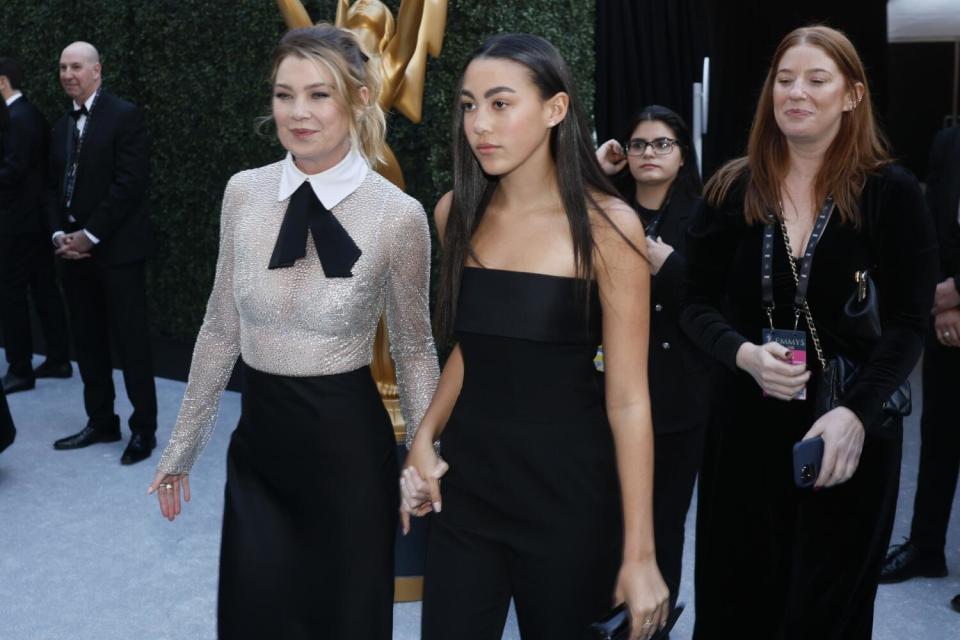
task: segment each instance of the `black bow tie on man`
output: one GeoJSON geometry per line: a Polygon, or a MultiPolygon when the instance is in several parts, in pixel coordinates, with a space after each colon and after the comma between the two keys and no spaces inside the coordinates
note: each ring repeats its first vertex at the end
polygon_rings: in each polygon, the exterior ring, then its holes
{"type": "Polygon", "coordinates": [[[78,109],[70,111],[71,117],[77,122],[81,116],[86,116],[90,114],[85,104],[78,109]]]}
{"type": "Polygon", "coordinates": [[[326,277],[352,277],[352,267],[363,253],[336,218],[319,200],[308,181],[304,181],[291,197],[288,206],[269,265],[269,269],[287,268],[293,266],[296,261],[306,256],[306,237],[308,227],[313,238],[317,253],[326,277]]]}

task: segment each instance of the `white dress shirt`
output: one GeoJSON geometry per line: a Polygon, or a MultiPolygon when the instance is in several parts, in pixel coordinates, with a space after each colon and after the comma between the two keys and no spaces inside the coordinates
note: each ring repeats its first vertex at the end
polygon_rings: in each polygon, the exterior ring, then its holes
{"type": "Polygon", "coordinates": [[[22,96],[22,93],[18,91],[14,91],[10,98],[6,99],[6,106],[8,107],[13,104],[16,100],[22,96]]]}

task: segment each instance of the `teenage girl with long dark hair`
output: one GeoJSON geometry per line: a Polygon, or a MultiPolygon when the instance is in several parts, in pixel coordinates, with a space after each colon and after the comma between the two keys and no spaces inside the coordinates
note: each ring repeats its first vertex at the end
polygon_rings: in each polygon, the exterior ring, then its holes
{"type": "Polygon", "coordinates": [[[652,519],[652,430],[646,379],[649,267],[643,254],[644,230],[633,210],[622,202],[598,166],[568,68],[555,48],[540,37],[522,34],[500,34],[489,39],[470,57],[457,92],[459,107],[454,118],[454,188],[436,207],[436,221],[444,246],[438,302],[439,334],[455,343],[433,401],[414,440],[402,480],[404,518],[434,510],[428,544],[422,624],[424,638],[500,638],[511,597],[515,600],[521,633],[526,638],[576,639],[616,601],[626,601],[633,616],[633,638],[647,638],[666,620],[668,593],[656,565],[652,519]],[[602,337],[606,350],[606,383],[595,372],[592,359],[602,337]],[[442,461],[432,446],[441,433],[442,461]]]}

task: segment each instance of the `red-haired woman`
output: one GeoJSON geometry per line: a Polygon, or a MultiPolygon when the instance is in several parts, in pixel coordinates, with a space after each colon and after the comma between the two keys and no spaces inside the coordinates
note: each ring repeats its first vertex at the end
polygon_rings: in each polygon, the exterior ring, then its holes
{"type": "Polygon", "coordinates": [[[790,32],[777,48],[757,106],[746,156],[723,167],[706,186],[706,204],[696,215],[689,230],[687,290],[680,322],[695,341],[733,371],[721,425],[711,433],[702,478],[697,543],[697,618],[695,638],[804,638],[856,640],[871,637],[877,578],[894,519],[901,453],[902,420],[884,412],[882,405],[908,376],[920,354],[936,276],[935,239],[916,178],[892,162],[874,119],[865,71],[854,47],[841,32],[815,25],[790,32]],[[879,338],[846,328],[844,306],[859,291],[855,276],[867,270],[879,292],[879,338]],[[860,367],[835,407],[818,417],[814,409],[824,362],[841,355],[860,367]],[[814,491],[794,487],[791,450],[796,442],[820,436],[825,445],[814,491]],[[806,342],[806,365],[796,352],[799,339],[806,342]],[[774,329],[777,342],[764,340],[764,329],[774,329]]]}

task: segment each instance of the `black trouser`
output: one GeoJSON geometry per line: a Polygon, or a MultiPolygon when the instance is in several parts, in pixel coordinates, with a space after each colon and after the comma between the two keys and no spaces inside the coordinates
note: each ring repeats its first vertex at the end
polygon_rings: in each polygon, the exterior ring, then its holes
{"type": "Polygon", "coordinates": [[[111,355],[111,338],[117,346],[127,394],[133,406],[133,413],[129,422],[132,431],[153,434],[156,429],[157,404],[147,318],[145,284],[145,265],[143,261],[120,265],[102,265],[93,258],[78,260],[63,260],[63,283],[70,309],[77,359],[84,386],[84,400],[90,426],[99,429],[116,429],[119,423],[114,411],[115,391],[113,381],[111,355]]]}
{"type": "Polygon", "coordinates": [[[948,523],[960,468],[960,417],[954,402],[960,383],[960,348],[945,347],[938,342],[931,330],[928,334],[924,355],[922,384],[923,410],[921,421],[921,443],[917,485],[910,540],[921,549],[943,555],[948,523]]]}
{"type": "Polygon", "coordinates": [[[33,378],[32,366],[33,344],[28,297],[32,298],[38,313],[46,345],[48,359],[60,363],[69,361],[67,323],[62,301],[56,278],[52,243],[44,232],[0,236],[0,320],[2,324],[6,357],[11,373],[22,377],[33,378]]]}
{"type": "Polygon", "coordinates": [[[657,559],[661,574],[670,591],[672,605],[676,603],[681,579],[686,517],[691,501],[695,481],[700,468],[703,453],[705,430],[699,428],[673,433],[654,434],[654,529],[657,559]]]}

